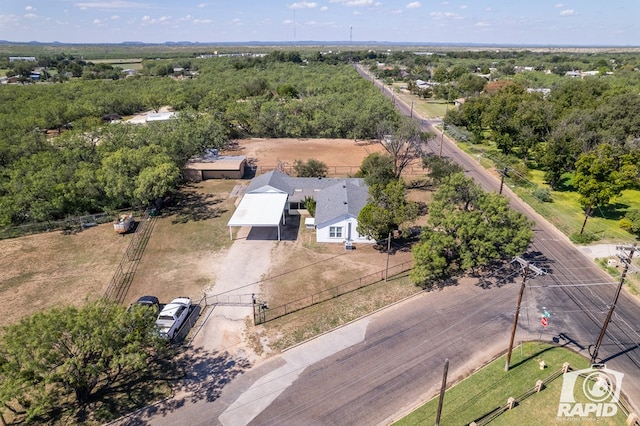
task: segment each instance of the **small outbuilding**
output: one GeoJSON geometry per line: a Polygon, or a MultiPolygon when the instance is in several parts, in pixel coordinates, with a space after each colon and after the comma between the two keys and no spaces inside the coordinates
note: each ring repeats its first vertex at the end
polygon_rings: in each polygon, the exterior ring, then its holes
{"type": "Polygon", "coordinates": [[[184,174],[187,179],[197,182],[209,179],[241,179],[244,177],[246,165],[246,156],[242,155],[228,156],[222,156],[218,155],[217,150],[210,150],[202,157],[194,158],[189,161],[185,167],[184,174]]]}

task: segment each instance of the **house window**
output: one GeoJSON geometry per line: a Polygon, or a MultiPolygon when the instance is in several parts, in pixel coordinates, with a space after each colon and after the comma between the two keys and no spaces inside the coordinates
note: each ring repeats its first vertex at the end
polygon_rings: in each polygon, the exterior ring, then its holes
{"type": "Polygon", "coordinates": [[[342,238],[343,232],[342,233],[343,228],[341,227],[332,226],[330,227],[329,228],[329,232],[330,238],[342,238]]]}

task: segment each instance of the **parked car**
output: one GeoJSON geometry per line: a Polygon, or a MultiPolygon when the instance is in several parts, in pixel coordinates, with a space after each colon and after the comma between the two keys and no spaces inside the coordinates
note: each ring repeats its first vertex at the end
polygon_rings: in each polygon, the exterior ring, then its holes
{"type": "Polygon", "coordinates": [[[157,315],[160,311],[160,304],[158,298],[154,296],[147,295],[141,297],[129,307],[129,311],[133,306],[142,306],[152,308],[157,315]]]}
{"type": "Polygon", "coordinates": [[[180,328],[188,316],[191,305],[191,299],[184,297],[173,300],[165,306],[160,313],[156,321],[156,325],[159,327],[160,335],[168,339],[172,339],[180,328]]]}

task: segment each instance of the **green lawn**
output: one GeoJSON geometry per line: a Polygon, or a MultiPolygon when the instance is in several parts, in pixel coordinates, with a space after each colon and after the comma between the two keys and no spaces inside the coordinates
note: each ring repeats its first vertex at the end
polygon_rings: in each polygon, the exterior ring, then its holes
{"type": "MultiPolygon", "coordinates": [[[[446,391],[440,423],[444,425],[466,425],[497,408],[506,404],[509,397],[516,397],[535,386],[537,380],[544,380],[557,370],[561,369],[564,362],[569,362],[573,369],[577,370],[590,366],[587,359],[567,349],[546,344],[531,342],[514,349],[511,361],[511,367],[508,372],[504,372],[505,356],[502,356],[446,391]],[[539,360],[544,360],[548,367],[540,371],[539,360]]],[[[512,410],[506,412],[490,423],[493,425],[537,424],[544,425],[558,423],[557,413],[562,383],[562,375],[539,393],[533,395],[523,401],[512,410]]],[[[401,426],[434,424],[439,399],[436,397],[394,424],[401,426]]],[[[600,424],[624,425],[626,418],[620,411],[609,422],[595,416],[587,420],[596,421],[600,424]]],[[[573,424],[580,424],[576,418],[566,418],[573,424]]]]}
{"type": "Polygon", "coordinates": [[[400,87],[405,85],[403,83],[395,83],[394,86],[395,96],[408,105],[413,104],[414,111],[422,117],[426,119],[437,118],[443,118],[448,109],[453,107],[453,103],[448,103],[444,100],[426,99],[401,91],[400,87]]]}
{"type": "MultiPolygon", "coordinates": [[[[598,237],[598,243],[628,243],[634,240],[634,236],[620,228],[619,221],[628,210],[640,209],[640,190],[626,190],[607,207],[596,208],[587,222],[585,231],[598,237]]],[[[564,233],[568,235],[579,232],[584,220],[584,211],[579,202],[579,196],[576,192],[566,191],[551,191],[553,202],[549,203],[542,203],[532,196],[532,191],[531,187],[523,188],[513,188],[520,196],[564,233]]],[[[533,170],[530,173],[530,180],[540,187],[549,188],[544,182],[543,171],[533,170]]]]}

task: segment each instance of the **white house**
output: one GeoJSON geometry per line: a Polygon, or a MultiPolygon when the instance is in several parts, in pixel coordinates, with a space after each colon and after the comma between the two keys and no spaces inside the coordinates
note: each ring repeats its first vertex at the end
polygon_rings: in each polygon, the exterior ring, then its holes
{"type": "Polygon", "coordinates": [[[367,203],[368,189],[363,179],[351,178],[305,178],[291,177],[278,171],[271,171],[253,179],[239,205],[228,223],[230,229],[235,226],[269,226],[278,228],[278,239],[280,239],[280,225],[285,223],[286,217],[290,211],[304,209],[304,202],[307,196],[316,200],[316,211],[314,221],[317,242],[360,243],[376,243],[357,232],[357,218],[360,211],[367,203]]]}

